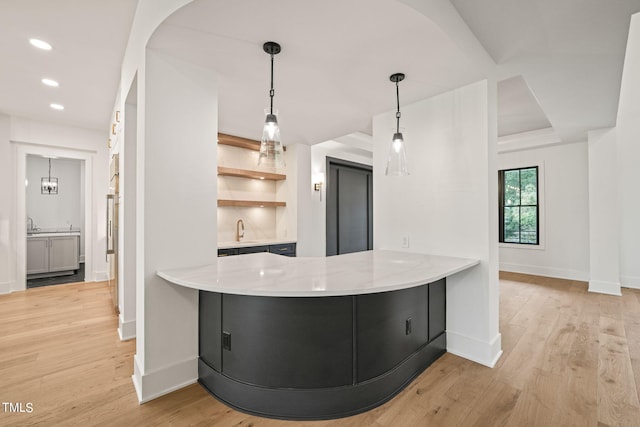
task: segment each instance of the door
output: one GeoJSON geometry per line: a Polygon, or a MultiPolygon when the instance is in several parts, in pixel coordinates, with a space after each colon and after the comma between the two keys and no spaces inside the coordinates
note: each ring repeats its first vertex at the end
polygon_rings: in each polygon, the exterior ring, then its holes
{"type": "Polygon", "coordinates": [[[49,237],[27,237],[27,274],[32,274],[45,273],[49,271],[49,237]]]}
{"type": "Polygon", "coordinates": [[[337,159],[327,158],[327,218],[326,255],[329,256],[369,250],[373,249],[373,207],[372,170],[370,166],[349,162],[337,159]]]}
{"type": "Polygon", "coordinates": [[[77,270],[79,267],[79,236],[58,236],[50,238],[49,267],[49,271],[54,272],[60,271],[77,270]]]}

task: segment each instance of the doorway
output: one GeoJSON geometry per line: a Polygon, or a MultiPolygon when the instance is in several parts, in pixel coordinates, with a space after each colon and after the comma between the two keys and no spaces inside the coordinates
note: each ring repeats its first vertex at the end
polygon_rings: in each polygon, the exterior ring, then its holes
{"type": "Polygon", "coordinates": [[[373,249],[373,190],[372,167],[370,166],[338,159],[327,157],[326,171],[327,169],[326,238],[326,255],[329,256],[369,250],[373,249]]]}
{"type": "Polygon", "coordinates": [[[26,155],[26,168],[25,191],[27,223],[26,230],[26,287],[31,288],[68,283],[81,282],[85,280],[84,264],[85,248],[83,237],[85,233],[85,202],[84,177],[85,169],[84,160],[48,155],[30,155],[26,155]]]}

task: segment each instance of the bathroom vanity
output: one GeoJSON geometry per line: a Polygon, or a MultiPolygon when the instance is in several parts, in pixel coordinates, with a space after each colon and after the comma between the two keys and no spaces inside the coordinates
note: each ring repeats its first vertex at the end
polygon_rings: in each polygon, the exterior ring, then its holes
{"type": "Polygon", "coordinates": [[[218,258],[216,263],[202,267],[162,271],[157,274],[173,284],[199,289],[199,382],[217,398],[237,409],[262,416],[286,419],[324,419],[344,417],[371,409],[389,400],[446,351],[446,277],[477,265],[476,260],[379,250],[320,258],[293,258],[260,253],[218,258]]]}
{"type": "Polygon", "coordinates": [[[67,230],[63,231],[52,230],[54,231],[28,232],[27,237],[27,275],[31,278],[47,277],[54,276],[72,274],[79,269],[80,232],[67,230]]]}

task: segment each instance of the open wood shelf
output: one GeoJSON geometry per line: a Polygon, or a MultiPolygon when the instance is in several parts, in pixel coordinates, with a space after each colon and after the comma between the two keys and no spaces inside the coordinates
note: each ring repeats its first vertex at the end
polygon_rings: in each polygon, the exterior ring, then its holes
{"type": "Polygon", "coordinates": [[[240,137],[219,133],[218,136],[218,144],[227,145],[258,151],[260,150],[260,143],[261,142],[240,137]]]}
{"type": "MultiPolygon", "coordinates": [[[[258,141],[249,139],[226,134],[218,133],[218,144],[233,146],[237,147],[251,150],[255,151],[259,151],[261,143],[258,141]]],[[[286,147],[283,147],[283,150],[286,151],[286,147]]]]}
{"type": "Polygon", "coordinates": [[[251,170],[223,167],[218,166],[218,175],[228,176],[257,179],[274,180],[272,181],[285,180],[287,176],[283,174],[271,173],[251,170]]]}
{"type": "Polygon", "coordinates": [[[219,199],[218,202],[218,207],[285,207],[287,202],[262,201],[233,200],[219,199]]]}

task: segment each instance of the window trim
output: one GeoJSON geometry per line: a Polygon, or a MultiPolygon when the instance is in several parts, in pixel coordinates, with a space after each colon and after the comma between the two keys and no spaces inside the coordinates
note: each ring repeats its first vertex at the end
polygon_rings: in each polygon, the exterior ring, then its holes
{"type": "MultiPolygon", "coordinates": [[[[514,162],[502,165],[498,168],[498,172],[502,171],[524,169],[535,167],[538,169],[538,184],[537,188],[538,196],[538,244],[516,243],[500,242],[500,233],[498,236],[498,242],[499,248],[534,250],[546,250],[546,224],[545,215],[546,211],[545,206],[545,165],[544,161],[524,161],[522,162],[514,162]]],[[[502,226],[500,223],[504,213],[500,213],[500,197],[502,197],[502,189],[499,181],[498,186],[498,210],[499,234],[502,226]]]]}

